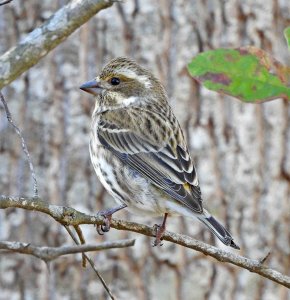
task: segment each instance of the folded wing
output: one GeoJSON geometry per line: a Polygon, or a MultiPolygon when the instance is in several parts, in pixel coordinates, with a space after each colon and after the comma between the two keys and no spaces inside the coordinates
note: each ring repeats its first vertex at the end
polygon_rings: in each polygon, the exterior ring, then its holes
{"type": "MultiPolygon", "coordinates": [[[[118,124],[117,118],[106,118],[105,114],[99,123],[98,132],[98,137],[101,143],[124,163],[152,182],[170,196],[176,200],[182,205],[197,213],[202,213],[203,210],[202,205],[201,194],[198,183],[196,172],[185,143],[178,143],[173,136],[165,137],[162,142],[149,139],[147,134],[143,134],[141,129],[133,128],[124,128],[123,124],[118,124]]],[[[142,115],[142,122],[154,122],[154,120],[146,120],[142,115]]]]}

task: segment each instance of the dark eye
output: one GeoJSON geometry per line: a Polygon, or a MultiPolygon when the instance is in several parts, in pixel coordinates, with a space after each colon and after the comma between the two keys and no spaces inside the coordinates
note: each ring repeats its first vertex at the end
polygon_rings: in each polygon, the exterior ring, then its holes
{"type": "Polygon", "coordinates": [[[111,78],[111,81],[110,81],[112,85],[119,85],[120,83],[120,79],[116,77],[111,78]]]}

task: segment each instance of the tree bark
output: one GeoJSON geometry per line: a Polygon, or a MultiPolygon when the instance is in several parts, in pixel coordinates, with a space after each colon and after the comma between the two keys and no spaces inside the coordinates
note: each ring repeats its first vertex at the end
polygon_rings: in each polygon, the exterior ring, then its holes
{"type": "MultiPolygon", "coordinates": [[[[147,1],[129,0],[103,11],[70,36],[33,67],[3,89],[15,123],[22,129],[34,164],[39,187],[39,195],[50,204],[67,205],[91,214],[115,205],[111,197],[105,193],[95,175],[89,160],[88,140],[93,99],[78,90],[79,85],[95,76],[104,63],[117,56],[125,55],[136,59],[139,63],[152,70],[162,81],[170,97],[170,102],[185,132],[191,152],[196,164],[205,206],[228,228],[241,248],[240,255],[258,259],[271,252],[266,265],[290,277],[290,107],[286,101],[278,100],[258,105],[243,104],[229,97],[223,97],[198,86],[187,74],[186,65],[194,55],[200,51],[222,47],[237,47],[251,44],[267,51],[285,64],[290,59],[283,33],[289,19],[289,5],[287,1],[219,1],[215,0],[179,1],[147,1]]],[[[289,300],[290,294],[288,289],[261,277],[231,265],[210,260],[202,254],[167,242],[160,248],[152,248],[150,238],[139,236],[133,248],[97,253],[94,257],[95,263],[118,299],[276,299],[289,300]]],[[[11,298],[57,299],[64,295],[71,299],[105,299],[103,288],[89,268],[82,270],[79,258],[72,256],[55,260],[49,272],[33,257],[0,255],[0,297],[11,298]]],[[[42,25],[60,6],[59,1],[31,1],[20,2],[14,1],[0,8],[0,50],[3,54],[26,37],[33,29],[42,25]]],[[[15,209],[0,210],[0,240],[22,241],[56,248],[69,240],[67,234],[43,215],[15,209]]],[[[21,148],[21,143],[7,122],[4,110],[0,108],[0,194],[13,195],[31,194],[32,186],[29,169],[21,148]]],[[[198,221],[171,217],[168,221],[168,231],[184,234],[224,249],[198,221]]],[[[136,237],[135,233],[112,231],[100,238],[93,229],[83,226],[85,238],[91,243],[136,237]]],[[[152,226],[162,220],[131,215],[121,211],[115,217],[152,226]]]]}

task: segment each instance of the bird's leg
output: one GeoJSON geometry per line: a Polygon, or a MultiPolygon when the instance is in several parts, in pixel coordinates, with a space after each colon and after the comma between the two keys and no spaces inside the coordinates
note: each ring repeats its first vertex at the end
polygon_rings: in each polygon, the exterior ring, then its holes
{"type": "Polygon", "coordinates": [[[153,241],[153,246],[157,246],[158,245],[162,246],[164,244],[161,244],[161,239],[165,231],[166,227],[166,222],[168,214],[169,213],[165,213],[164,216],[163,221],[161,225],[157,225],[156,228],[156,238],[154,242],[153,241]]]}
{"type": "Polygon", "coordinates": [[[125,204],[120,205],[120,206],[104,210],[99,211],[98,214],[104,217],[104,223],[101,225],[97,225],[96,228],[99,235],[102,235],[110,230],[110,226],[112,215],[116,212],[128,206],[125,204]]]}

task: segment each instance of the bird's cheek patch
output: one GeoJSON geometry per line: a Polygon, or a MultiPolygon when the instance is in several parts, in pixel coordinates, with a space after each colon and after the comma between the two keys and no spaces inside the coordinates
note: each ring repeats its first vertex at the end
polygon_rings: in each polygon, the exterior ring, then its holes
{"type": "Polygon", "coordinates": [[[138,97],[132,96],[127,98],[126,97],[123,101],[123,103],[125,106],[129,106],[136,102],[138,99],[138,97]]]}
{"type": "Polygon", "coordinates": [[[143,84],[145,88],[151,88],[152,86],[152,85],[148,77],[146,76],[138,76],[136,79],[142,84],[143,84]]]}

